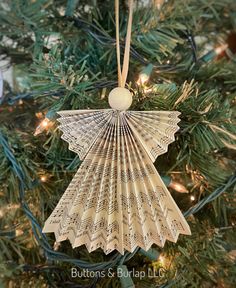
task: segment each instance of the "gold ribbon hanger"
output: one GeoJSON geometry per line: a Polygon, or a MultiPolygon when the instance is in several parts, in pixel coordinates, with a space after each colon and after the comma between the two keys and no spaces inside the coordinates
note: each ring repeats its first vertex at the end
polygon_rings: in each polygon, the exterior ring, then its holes
{"type": "Polygon", "coordinates": [[[126,36],[125,49],[122,70],[121,68],[120,51],[119,30],[119,0],[115,0],[115,5],[116,25],[116,48],[117,56],[118,76],[118,86],[124,88],[126,83],[128,73],[129,65],[130,50],[131,36],[132,27],[133,9],[133,0],[129,0],[129,14],[127,30],[126,36]]]}

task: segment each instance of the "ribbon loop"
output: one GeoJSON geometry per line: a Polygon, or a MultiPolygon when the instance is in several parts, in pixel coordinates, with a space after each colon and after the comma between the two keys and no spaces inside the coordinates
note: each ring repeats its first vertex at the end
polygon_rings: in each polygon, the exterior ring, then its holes
{"type": "Polygon", "coordinates": [[[115,5],[116,25],[116,48],[117,56],[118,76],[118,86],[124,88],[126,83],[128,73],[129,65],[130,48],[131,38],[132,27],[133,9],[133,0],[129,0],[129,14],[127,30],[126,36],[125,49],[123,62],[122,71],[121,68],[120,53],[119,32],[119,0],[115,0],[115,5]]]}

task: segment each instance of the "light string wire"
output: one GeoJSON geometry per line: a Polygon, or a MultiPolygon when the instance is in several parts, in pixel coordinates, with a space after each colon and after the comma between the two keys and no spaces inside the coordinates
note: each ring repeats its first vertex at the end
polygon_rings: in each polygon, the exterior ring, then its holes
{"type": "MultiPolygon", "coordinates": [[[[2,146],[5,157],[7,158],[11,165],[11,168],[17,177],[19,181],[19,200],[24,211],[31,223],[33,232],[38,243],[44,250],[46,256],[48,260],[55,260],[72,264],[82,269],[87,269],[91,271],[96,271],[107,270],[127,261],[133,257],[139,250],[137,247],[133,253],[127,252],[123,255],[117,252],[109,261],[96,263],[92,263],[82,260],[72,258],[67,254],[55,251],[53,249],[49,243],[46,236],[42,233],[42,229],[39,223],[35,217],[32,213],[28,205],[25,200],[25,190],[30,190],[31,187],[27,187],[26,183],[27,183],[25,174],[20,164],[15,157],[9,144],[6,137],[0,129],[0,146],[2,146]]],[[[184,215],[186,217],[193,214],[197,212],[201,209],[207,204],[213,201],[228,189],[236,183],[236,174],[229,177],[225,184],[219,187],[215,190],[209,195],[205,197],[185,212],[184,215]]]]}

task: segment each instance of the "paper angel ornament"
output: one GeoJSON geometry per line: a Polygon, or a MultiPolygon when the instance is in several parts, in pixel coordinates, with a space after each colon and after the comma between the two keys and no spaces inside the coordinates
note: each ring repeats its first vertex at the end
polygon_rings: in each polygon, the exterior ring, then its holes
{"type": "MultiPolygon", "coordinates": [[[[191,234],[189,226],[170,194],[153,164],[157,157],[166,152],[170,143],[174,141],[174,133],[178,130],[179,112],[171,111],[127,111],[132,102],[132,97],[128,89],[124,89],[124,80],[122,86],[112,90],[109,96],[109,103],[112,109],[98,110],[85,110],[63,111],[59,112],[61,125],[59,127],[63,134],[62,138],[69,143],[69,149],[77,153],[83,162],[54,210],[44,225],[43,233],[54,232],[57,242],[69,239],[73,247],[85,244],[89,252],[101,247],[106,254],[116,250],[123,254],[125,250],[132,252],[138,246],[147,251],[153,243],[163,247],[166,240],[176,242],[179,234],[191,234]]],[[[125,79],[121,73],[119,80],[125,79]]]]}
{"type": "Polygon", "coordinates": [[[148,250],[153,243],[162,247],[166,240],[176,242],[179,234],[190,234],[189,226],[164,184],[155,168],[153,163],[158,156],[166,152],[169,144],[174,141],[174,133],[178,130],[179,112],[163,111],[123,111],[112,109],[106,110],[86,110],[64,111],[58,112],[62,117],[58,120],[61,124],[59,127],[63,134],[62,138],[69,143],[69,149],[77,153],[83,162],[55,209],[44,225],[43,232],[54,232],[57,242],[69,239],[73,247],[85,244],[89,252],[101,247],[106,254],[116,249],[123,255],[124,250],[131,251],[138,247],[148,250]]]}

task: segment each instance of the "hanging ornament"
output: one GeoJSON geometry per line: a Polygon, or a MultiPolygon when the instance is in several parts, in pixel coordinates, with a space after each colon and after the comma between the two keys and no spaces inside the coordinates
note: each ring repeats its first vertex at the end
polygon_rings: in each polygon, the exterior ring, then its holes
{"type": "Polygon", "coordinates": [[[96,110],[86,110],[60,111],[59,128],[63,133],[62,139],[69,143],[69,149],[77,153],[83,162],[53,212],[47,220],[43,229],[43,233],[54,232],[57,243],[69,239],[72,244],[73,248],[85,244],[89,252],[101,247],[106,254],[116,249],[123,255],[126,250],[131,252],[140,247],[147,251],[154,243],[162,247],[166,240],[176,242],[179,234],[191,234],[188,224],[170,194],[153,164],[156,158],[167,151],[169,144],[174,141],[174,133],[178,130],[179,112],[171,111],[126,111],[132,105],[132,95],[125,87],[128,72],[132,17],[133,1],[130,1],[128,26],[122,72],[120,64],[119,29],[119,2],[116,0],[116,32],[118,71],[118,78],[119,86],[111,91],[109,95],[109,103],[112,109],[96,110]]]}

